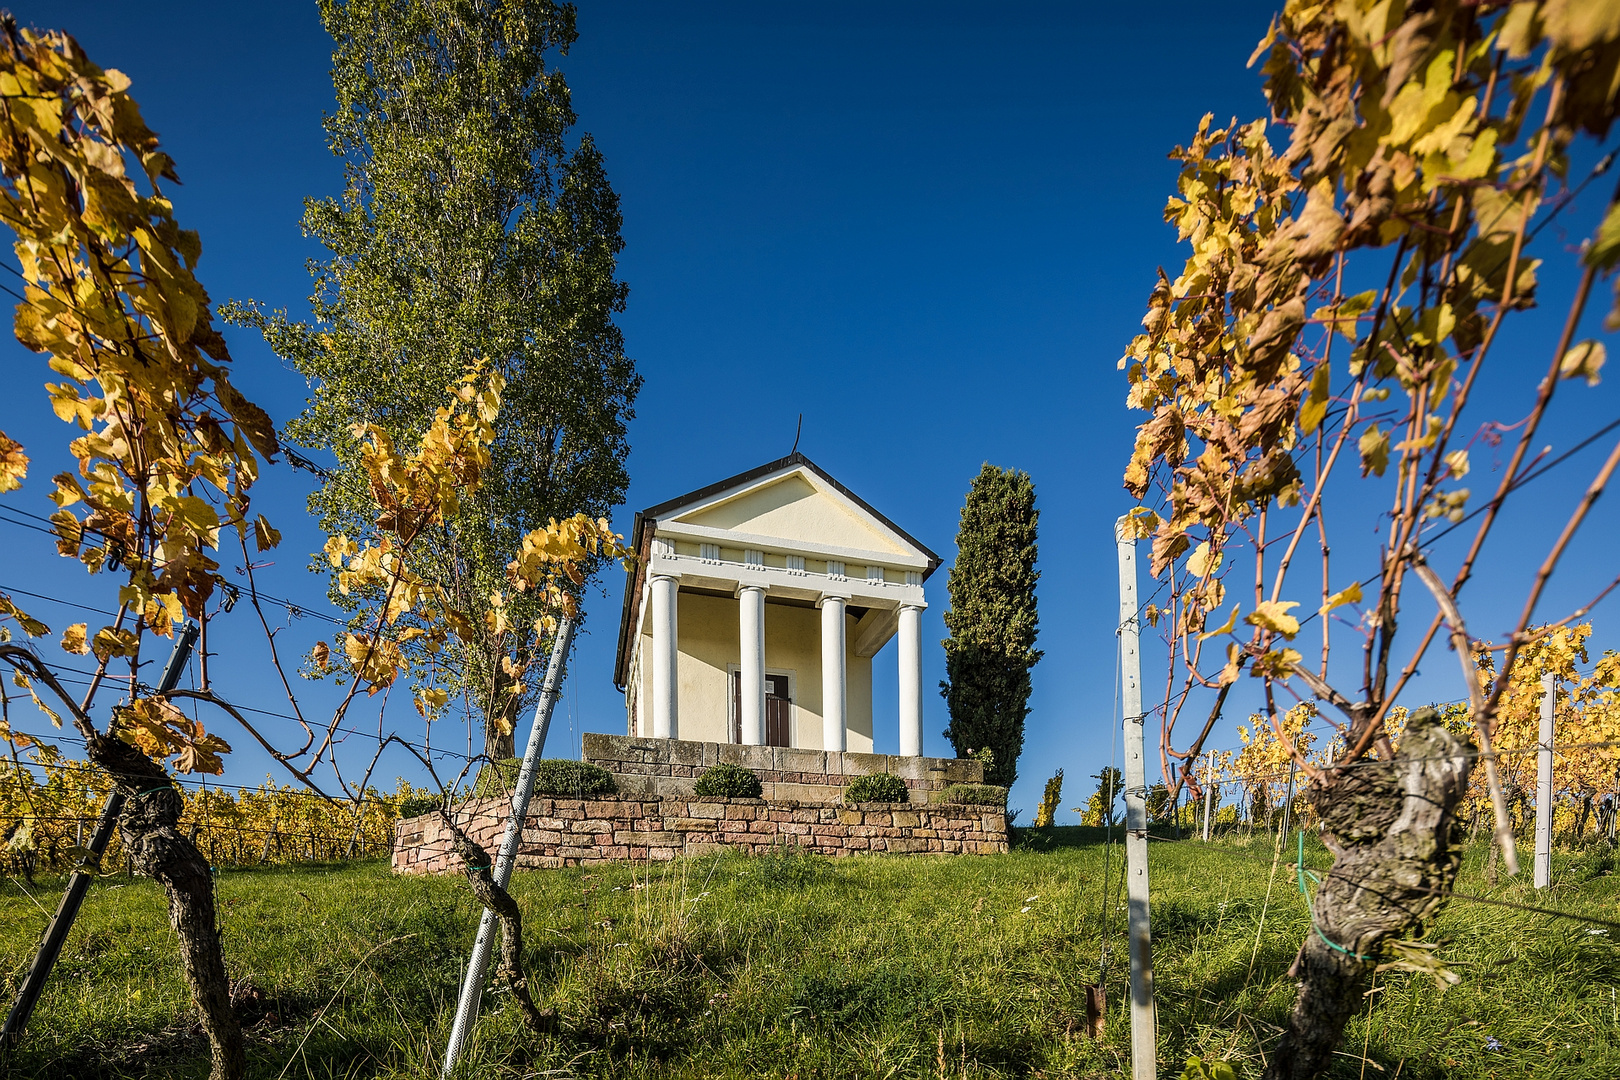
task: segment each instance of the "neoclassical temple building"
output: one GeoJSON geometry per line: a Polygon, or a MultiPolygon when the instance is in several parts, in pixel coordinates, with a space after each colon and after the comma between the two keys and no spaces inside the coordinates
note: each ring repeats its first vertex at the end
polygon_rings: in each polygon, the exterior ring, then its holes
{"type": "MultiPolygon", "coordinates": [[[[873,660],[892,638],[897,638],[899,747],[903,756],[922,754],[921,612],[925,606],[924,583],[941,562],[935,554],[801,454],[794,454],[644,510],[636,516],[631,539],[639,558],[626,583],[614,681],[626,694],[629,736],[871,753],[875,716],[872,689],[873,660]]],[[[882,707],[875,714],[886,722],[897,715],[882,707]]]]}

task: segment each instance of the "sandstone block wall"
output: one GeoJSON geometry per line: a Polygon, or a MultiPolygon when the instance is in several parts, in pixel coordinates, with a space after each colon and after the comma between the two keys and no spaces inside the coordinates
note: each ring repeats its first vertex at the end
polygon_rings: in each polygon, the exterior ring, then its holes
{"type": "MultiPolygon", "coordinates": [[[[731,848],[756,855],[784,842],[798,844],[805,850],[833,856],[870,852],[963,854],[993,854],[1007,851],[1007,820],[1002,808],[919,803],[827,805],[757,799],[709,799],[628,794],[594,799],[534,798],[524,828],[517,866],[527,868],[572,866],[624,860],[665,860],[731,848]]],[[[421,874],[460,871],[463,863],[450,849],[448,831],[434,813],[397,822],[392,867],[398,873],[421,874]]],[[[458,810],[458,823],[492,855],[502,839],[509,802],[498,798],[467,801],[458,810]]],[[[588,754],[592,739],[613,737],[586,735],[588,754]]],[[[880,755],[831,755],[866,759],[880,755]]],[[[925,776],[912,791],[924,790],[925,776]]]]}
{"type": "Polygon", "coordinates": [[[855,776],[888,772],[901,777],[908,786],[913,805],[937,801],[937,793],[955,783],[982,783],[983,764],[969,759],[946,759],[633,737],[588,733],[583,736],[583,758],[613,773],[621,794],[684,798],[692,796],[695,779],[708,767],[724,761],[751,770],[761,779],[765,800],[837,804],[842,798],[844,786],[855,776]]]}

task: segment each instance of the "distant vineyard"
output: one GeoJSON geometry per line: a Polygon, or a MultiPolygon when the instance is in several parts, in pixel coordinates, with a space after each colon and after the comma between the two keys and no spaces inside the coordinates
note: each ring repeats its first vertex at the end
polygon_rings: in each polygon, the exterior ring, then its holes
{"type": "MultiPolygon", "coordinates": [[[[179,825],[214,866],[282,865],[376,856],[389,851],[396,819],[424,811],[433,801],[432,793],[402,780],[391,793],[369,788],[360,802],[329,802],[307,790],[268,782],[256,788],[235,790],[213,786],[186,786],[183,790],[186,808],[179,825]]],[[[71,870],[85,852],[111,786],[104,774],[83,762],[47,759],[45,764],[0,761],[0,855],[8,873],[24,875],[71,870]]],[[[116,829],[100,865],[104,873],[120,872],[125,864],[121,838],[116,829]]]]}

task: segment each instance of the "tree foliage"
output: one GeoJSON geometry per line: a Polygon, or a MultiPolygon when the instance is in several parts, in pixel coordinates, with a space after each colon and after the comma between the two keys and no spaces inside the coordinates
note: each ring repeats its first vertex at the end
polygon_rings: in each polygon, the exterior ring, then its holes
{"type": "MultiPolygon", "coordinates": [[[[1620,798],[1620,653],[1608,649],[1593,663],[1587,652],[1593,624],[1584,622],[1572,625],[1541,628],[1542,633],[1519,652],[1503,692],[1495,723],[1494,745],[1503,758],[1503,782],[1521,806],[1534,800],[1541,713],[1545,694],[1543,677],[1550,677],[1554,699],[1554,797],[1577,808],[1571,828],[1577,839],[1591,818],[1594,803],[1606,797],[1620,798]]],[[[1498,676],[1488,642],[1475,653],[1483,688],[1492,689],[1498,676]]],[[[1470,792],[1471,804],[1489,810],[1489,794],[1478,776],[1470,792]]]]}
{"type": "MultiPolygon", "coordinates": [[[[1389,722],[1402,691],[1443,626],[1460,661],[1498,818],[1503,817],[1490,738],[1507,683],[1480,686],[1458,600],[1507,497],[1528,471],[1527,452],[1561,382],[1596,383],[1606,352],[1602,342],[1573,340],[1595,278],[1620,263],[1620,202],[1610,201],[1602,226],[1578,257],[1583,273],[1494,493],[1481,505],[1467,485],[1472,442],[1499,432],[1471,403],[1522,369],[1495,348],[1505,319],[1541,299],[1533,236],[1580,188],[1562,188],[1578,138],[1608,134],[1620,91],[1620,16],[1613,5],[1555,0],[1494,5],[1357,0],[1329,6],[1290,0],[1258,47],[1272,119],[1218,127],[1207,115],[1188,144],[1173,151],[1182,173],[1164,214],[1191,251],[1174,280],[1161,272],[1142,327],[1123,358],[1130,407],[1146,411],[1123,482],[1140,501],[1127,527],[1152,539],[1151,571],[1171,586],[1164,617],[1171,670],[1163,711],[1164,762],[1183,760],[1177,782],[1195,785],[1200,735],[1186,751],[1175,747],[1174,726],[1188,700],[1211,695],[1210,729],[1237,680],[1254,677],[1268,723],[1283,735],[1281,694],[1320,699],[1343,722],[1343,745],[1327,769],[1291,748],[1345,873],[1404,882],[1401,905],[1330,877],[1315,907],[1318,928],[1295,967],[1302,988],[1289,1032],[1268,1064],[1267,1076],[1313,1076],[1325,1063],[1377,952],[1437,909],[1458,864],[1450,839],[1470,764],[1454,722],[1428,711],[1404,741],[1427,755],[1397,777],[1389,722]],[[1369,565],[1347,573],[1329,530],[1371,526],[1367,488],[1383,507],[1369,565]],[[1414,587],[1434,600],[1427,634],[1396,636],[1414,587]],[[1471,545],[1459,557],[1435,546],[1440,537],[1476,518],[1471,545]],[[1334,628],[1355,638],[1357,663],[1331,656],[1334,628]],[[1321,629],[1321,657],[1307,661],[1299,640],[1311,620],[1321,629]],[[1303,543],[1318,548],[1304,570],[1293,562],[1303,543]],[[1449,584],[1431,564],[1451,561],[1449,584]]],[[[1534,578],[1502,660],[1506,668],[1539,637],[1531,625],[1544,584],[1620,460],[1618,445],[1577,504],[1534,578]]]]}
{"type": "Polygon", "coordinates": [[[1043,794],[1032,823],[1034,828],[1050,828],[1054,825],[1056,813],[1060,805],[1064,771],[1060,768],[1046,783],[1043,794]]]}
{"type": "MultiPolygon", "coordinates": [[[[574,117],[566,81],[547,61],[575,41],[574,8],[542,0],[322,0],[322,18],[335,43],[333,74],[338,106],[325,122],[332,151],[345,162],[342,197],[307,201],[303,225],[329,252],[315,265],[310,322],[238,304],[227,315],[261,329],[272,348],[311,382],[311,403],[284,431],[290,443],[336,456],[310,505],[331,533],[355,535],[372,514],[365,448],[375,429],[396,442],[413,443],[433,424],[443,388],[478,361],[505,380],[502,417],[477,491],[416,542],[416,573],[454,593],[463,608],[503,586],[506,564],[523,535],[555,518],[604,515],[624,498],[627,424],[640,383],[613,318],[624,306],[627,288],[615,278],[622,216],[600,154],[588,135],[569,146],[574,117]]],[[[513,720],[536,689],[524,672],[550,646],[543,634],[479,632],[473,627],[438,664],[484,720],[489,755],[511,757],[513,720]]],[[[509,596],[509,625],[531,628],[543,609],[533,596],[509,596]]],[[[432,642],[420,637],[401,646],[423,659],[432,642]]],[[[354,595],[334,580],[334,600],[352,606],[354,595]]],[[[597,563],[587,560],[575,592],[597,563]]]]}
{"type": "Polygon", "coordinates": [[[988,747],[993,753],[985,772],[985,782],[1009,787],[1016,778],[1031,690],[1031,670],[1043,654],[1034,647],[1039,629],[1035,590],[1040,575],[1036,568],[1038,515],[1033,484],[1026,473],[985,464],[972,484],[960,517],[958,555],[947,580],[952,604],[944,619],[951,636],[944,640],[947,675],[940,688],[948,704],[950,724],[945,733],[961,758],[988,747]]]}
{"type": "Polygon", "coordinates": [[[1119,797],[1123,789],[1123,774],[1117,767],[1107,766],[1091,778],[1098,780],[1097,788],[1090,797],[1082,811],[1081,824],[1094,827],[1111,827],[1114,822],[1119,797]]]}

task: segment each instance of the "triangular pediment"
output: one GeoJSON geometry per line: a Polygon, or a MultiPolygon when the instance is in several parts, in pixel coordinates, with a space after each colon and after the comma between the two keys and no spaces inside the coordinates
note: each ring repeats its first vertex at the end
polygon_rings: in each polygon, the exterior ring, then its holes
{"type": "Polygon", "coordinates": [[[767,478],[665,520],[719,530],[779,539],[788,544],[803,544],[856,549],[900,555],[917,555],[916,549],[834,489],[823,484],[806,469],[796,469],[781,476],[767,478]]]}

